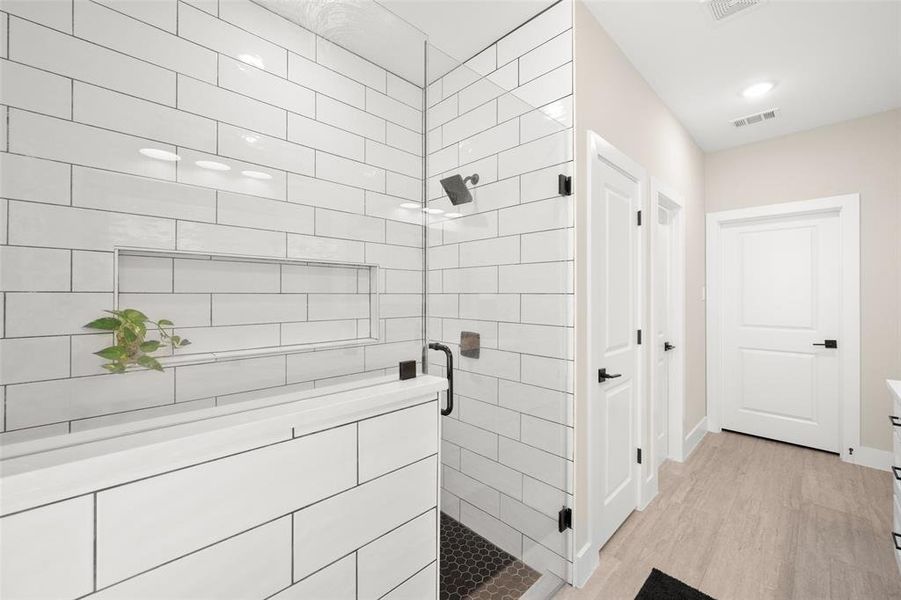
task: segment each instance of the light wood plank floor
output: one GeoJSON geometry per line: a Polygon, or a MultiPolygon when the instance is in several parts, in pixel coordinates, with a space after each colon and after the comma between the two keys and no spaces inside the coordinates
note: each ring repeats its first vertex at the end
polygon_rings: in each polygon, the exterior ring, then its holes
{"type": "Polygon", "coordinates": [[[633,599],[653,566],[720,600],[752,600],[901,599],[901,579],[894,558],[891,539],[892,478],[889,473],[847,464],[830,454],[746,436],[725,432],[707,435],[686,463],[667,462],[661,470],[660,493],[644,512],[634,512],[600,553],[600,566],[583,589],[563,588],[555,600],[633,599]]]}

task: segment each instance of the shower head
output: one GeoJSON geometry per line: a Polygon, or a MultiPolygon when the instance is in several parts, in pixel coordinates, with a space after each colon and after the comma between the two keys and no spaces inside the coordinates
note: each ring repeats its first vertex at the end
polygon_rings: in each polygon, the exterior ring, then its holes
{"type": "Polygon", "coordinates": [[[443,179],[440,182],[445,192],[453,205],[457,205],[467,203],[472,201],[472,196],[466,184],[470,180],[474,186],[479,180],[478,174],[474,174],[464,179],[461,175],[457,174],[443,179]]]}

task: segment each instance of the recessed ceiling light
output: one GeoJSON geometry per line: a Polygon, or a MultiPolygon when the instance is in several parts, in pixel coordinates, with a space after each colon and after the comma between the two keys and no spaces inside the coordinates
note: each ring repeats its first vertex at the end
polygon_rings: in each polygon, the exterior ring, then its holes
{"type": "Polygon", "coordinates": [[[400,205],[402,208],[409,209],[417,209],[421,208],[421,205],[417,203],[409,202],[407,202],[400,205]]]}
{"type": "Polygon", "coordinates": [[[195,161],[195,165],[202,168],[211,170],[220,171],[227,171],[231,169],[231,167],[225,164],[214,161],[204,160],[195,161]]]}
{"type": "Polygon", "coordinates": [[[243,175],[250,178],[264,180],[272,179],[272,176],[269,174],[264,172],[249,170],[245,170],[240,173],[243,175]]]}
{"type": "Polygon", "coordinates": [[[156,148],[141,148],[139,153],[147,157],[159,160],[168,161],[172,162],[181,160],[181,157],[174,153],[156,148]]]}
{"type": "Polygon", "coordinates": [[[764,95],[773,89],[774,83],[767,81],[756,83],[746,88],[742,91],[742,95],[746,98],[756,98],[764,95]]]}
{"type": "Polygon", "coordinates": [[[429,214],[440,214],[444,213],[444,209],[434,208],[422,208],[423,212],[425,212],[429,214]]]}
{"type": "Polygon", "coordinates": [[[445,214],[445,217],[452,218],[458,218],[463,216],[461,213],[451,212],[445,214]]]}
{"type": "Polygon", "coordinates": [[[255,144],[258,140],[259,142],[259,138],[253,135],[247,134],[242,135],[242,136],[245,141],[250,144],[255,144]]]}

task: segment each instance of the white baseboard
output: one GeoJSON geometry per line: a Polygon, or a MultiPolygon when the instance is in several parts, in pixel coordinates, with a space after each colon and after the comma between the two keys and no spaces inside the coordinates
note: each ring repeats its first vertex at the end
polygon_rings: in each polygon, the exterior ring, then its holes
{"type": "MultiPolygon", "coordinates": [[[[649,479],[642,478],[639,503],[637,509],[641,511],[645,510],[652,500],[657,496],[659,489],[659,485],[657,473],[654,473],[652,477],[649,479]]],[[[652,464],[651,466],[652,470],[654,468],[652,464]]]]}
{"type": "Polygon", "coordinates": [[[683,444],[683,460],[688,460],[691,454],[701,441],[707,432],[707,417],[705,416],[685,437],[683,444]]]}
{"type": "Polygon", "coordinates": [[[599,565],[599,552],[590,543],[586,543],[581,550],[576,553],[576,558],[573,564],[573,580],[572,585],[577,588],[583,587],[599,565]]]}
{"type": "Polygon", "coordinates": [[[866,447],[861,446],[856,449],[853,454],[845,459],[848,462],[862,466],[885,471],[890,471],[893,461],[893,453],[889,451],[866,447]]]}

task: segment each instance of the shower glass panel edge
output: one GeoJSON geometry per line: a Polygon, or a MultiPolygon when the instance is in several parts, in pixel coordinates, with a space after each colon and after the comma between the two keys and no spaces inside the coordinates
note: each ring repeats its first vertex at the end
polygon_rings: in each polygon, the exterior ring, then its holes
{"type": "MultiPolygon", "coordinates": [[[[529,70],[519,59],[536,47],[525,48],[520,55],[499,57],[497,44],[462,64],[426,41],[424,206],[426,213],[424,267],[426,297],[425,340],[443,342],[454,351],[455,411],[442,419],[442,523],[449,518],[539,573],[549,572],[571,581],[571,531],[558,531],[558,511],[572,505],[572,435],[573,196],[559,194],[558,177],[573,173],[571,30],[571,26],[536,43],[538,47],[553,42],[565,47],[560,62],[529,70]],[[453,205],[439,181],[454,174],[464,178],[479,174],[479,183],[466,182],[473,201],[453,205]],[[461,333],[478,334],[478,359],[472,351],[474,336],[466,335],[467,355],[461,356],[461,333]]],[[[441,353],[424,351],[433,374],[444,373],[445,365],[441,353]]],[[[568,12],[566,2],[555,5],[568,12]]]]}

